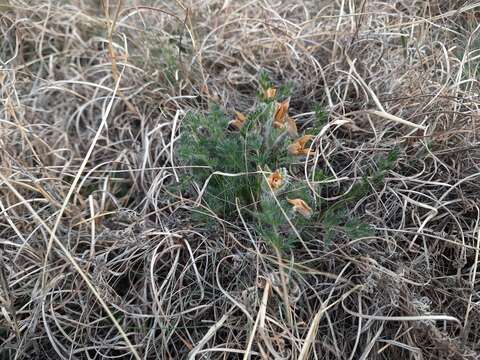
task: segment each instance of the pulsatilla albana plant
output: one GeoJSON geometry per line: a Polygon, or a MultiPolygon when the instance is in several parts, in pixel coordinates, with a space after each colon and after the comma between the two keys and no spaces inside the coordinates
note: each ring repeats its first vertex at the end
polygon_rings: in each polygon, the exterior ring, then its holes
{"type": "Polygon", "coordinates": [[[193,197],[200,196],[202,203],[220,217],[227,219],[239,219],[239,214],[250,222],[264,239],[279,248],[283,248],[291,244],[304,228],[317,217],[318,212],[311,190],[302,178],[303,161],[314,154],[313,136],[299,133],[296,122],[289,114],[289,98],[284,96],[288,88],[275,89],[264,79],[260,79],[259,102],[253,112],[246,114],[237,111],[227,117],[218,107],[214,107],[207,115],[192,113],[188,114],[182,124],[177,152],[180,163],[187,172],[181,177],[186,189],[193,197]]]}
{"type": "Polygon", "coordinates": [[[326,114],[319,108],[315,109],[316,118],[312,127],[299,132],[296,122],[289,114],[288,86],[274,89],[265,77],[261,77],[258,97],[260,101],[249,115],[234,110],[229,117],[216,106],[207,115],[189,113],[182,124],[177,154],[182,168],[186,169],[181,178],[184,195],[188,193],[195,199],[200,198],[203,205],[224,219],[235,220],[241,217],[255,227],[258,234],[278,249],[285,249],[300,237],[312,238],[320,235],[326,246],[339,232],[351,238],[370,236],[373,232],[369,225],[354,216],[349,209],[378,186],[382,186],[386,173],[394,167],[399,155],[398,149],[391,150],[386,157],[376,159],[371,168],[365,168],[363,177],[359,179],[345,192],[340,188],[336,202],[320,203],[320,199],[315,200],[314,193],[319,194],[322,190],[337,191],[324,184],[329,177],[321,170],[315,171],[312,181],[308,184],[304,177],[305,162],[315,155],[314,135],[326,124],[326,114]]]}

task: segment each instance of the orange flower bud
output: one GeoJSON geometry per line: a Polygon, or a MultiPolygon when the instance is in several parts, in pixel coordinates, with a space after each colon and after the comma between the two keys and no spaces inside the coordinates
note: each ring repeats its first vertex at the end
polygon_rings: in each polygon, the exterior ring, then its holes
{"type": "Polygon", "coordinates": [[[296,140],[302,147],[304,147],[306,143],[312,139],[313,137],[313,135],[305,135],[300,138],[296,140]]]}
{"type": "Polygon", "coordinates": [[[266,99],[271,99],[275,97],[276,95],[276,89],[271,87],[267,89],[265,89],[263,90],[263,94],[266,99]]]}
{"type": "Polygon", "coordinates": [[[273,191],[281,187],[283,183],[283,177],[279,170],[277,170],[271,174],[267,179],[268,183],[273,191]]]}
{"type": "Polygon", "coordinates": [[[232,126],[238,130],[239,129],[243,126],[246,120],[246,116],[240,112],[236,111],[235,113],[236,115],[234,119],[229,122],[229,126],[232,126]]]}
{"type": "Polygon", "coordinates": [[[292,155],[309,155],[310,151],[310,149],[305,147],[306,143],[312,139],[314,137],[311,135],[305,135],[300,138],[296,140],[291,144],[288,147],[288,152],[292,155]]]}
{"type": "Polygon", "coordinates": [[[275,110],[273,123],[273,127],[278,128],[283,128],[284,126],[288,111],[289,105],[289,99],[277,104],[275,110]]]}
{"type": "Polygon", "coordinates": [[[313,212],[312,210],[307,203],[303,200],[298,198],[296,199],[289,199],[287,198],[288,203],[290,203],[293,207],[293,211],[299,213],[306,218],[312,217],[311,216],[313,212]]]}

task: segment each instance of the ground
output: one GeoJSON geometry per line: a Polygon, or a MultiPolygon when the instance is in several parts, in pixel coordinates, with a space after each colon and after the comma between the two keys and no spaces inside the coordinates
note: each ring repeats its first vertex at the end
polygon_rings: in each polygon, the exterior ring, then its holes
{"type": "Polygon", "coordinates": [[[479,4],[473,1],[317,0],[175,0],[0,0],[0,96],[0,359],[477,359],[480,355],[480,301],[477,268],[480,245],[480,178],[479,108],[479,4]],[[343,216],[354,217],[370,231],[353,235],[335,217],[314,227],[313,235],[283,250],[268,243],[244,217],[198,216],[203,208],[195,198],[199,191],[182,194],[173,189],[185,174],[177,149],[188,114],[210,114],[213,105],[232,118],[237,110],[248,115],[258,106],[261,75],[266,73],[275,89],[287,84],[291,90],[289,112],[301,129],[308,129],[322,113],[324,124],[314,135],[315,154],[304,168],[307,181],[312,168],[322,170],[324,190],[315,195],[320,216],[364,181],[366,190],[347,204],[343,216]],[[372,184],[372,171],[383,171],[372,184]]]}

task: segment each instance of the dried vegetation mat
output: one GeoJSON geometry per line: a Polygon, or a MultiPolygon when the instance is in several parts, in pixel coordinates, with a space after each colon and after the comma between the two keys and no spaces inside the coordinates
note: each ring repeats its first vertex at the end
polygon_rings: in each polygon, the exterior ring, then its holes
{"type": "Polygon", "coordinates": [[[480,352],[480,304],[478,266],[480,243],[480,156],[478,135],[479,11],[477,1],[269,0],[238,1],[222,0],[0,0],[0,359],[478,359],[480,352]],[[264,126],[255,136],[279,136],[262,143],[248,136],[249,123],[253,121],[264,126]],[[286,179],[302,188],[297,196],[277,193],[286,179]],[[189,128],[197,136],[186,142],[185,131],[197,120],[207,125],[189,128]],[[241,160],[232,167],[220,159],[241,160]]]}

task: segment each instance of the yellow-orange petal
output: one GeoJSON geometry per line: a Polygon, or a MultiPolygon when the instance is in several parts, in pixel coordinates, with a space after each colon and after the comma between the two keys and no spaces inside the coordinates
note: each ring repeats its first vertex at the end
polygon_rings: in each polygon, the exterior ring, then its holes
{"type": "Polygon", "coordinates": [[[313,212],[309,205],[303,200],[298,198],[294,199],[288,199],[287,197],[287,201],[292,205],[293,205],[293,211],[299,213],[306,218],[312,217],[311,216],[313,212]]]}
{"type": "Polygon", "coordinates": [[[289,153],[293,155],[307,155],[313,153],[313,151],[311,151],[307,148],[305,147],[306,143],[312,139],[314,137],[311,135],[305,135],[298,139],[297,139],[287,147],[289,153]]]}
{"type": "Polygon", "coordinates": [[[276,107],[274,117],[274,123],[276,122],[281,124],[285,124],[285,119],[287,115],[289,106],[289,99],[287,99],[282,102],[277,104],[276,107]]]}
{"type": "Polygon", "coordinates": [[[246,117],[243,113],[236,111],[235,110],[236,118],[239,119],[243,124],[246,120],[246,117]]]}
{"type": "Polygon", "coordinates": [[[240,129],[244,124],[246,120],[246,116],[243,113],[236,111],[235,114],[236,115],[234,119],[229,122],[229,126],[232,126],[236,128],[236,129],[240,129]]]}
{"type": "Polygon", "coordinates": [[[272,189],[273,190],[275,190],[281,187],[283,183],[283,177],[279,170],[278,169],[270,175],[267,179],[268,183],[272,189]]]}
{"type": "Polygon", "coordinates": [[[266,99],[271,99],[275,97],[276,95],[276,89],[272,87],[269,88],[263,91],[263,94],[266,99]]]}
{"type": "Polygon", "coordinates": [[[305,144],[313,138],[313,135],[305,135],[295,141],[297,142],[303,147],[305,147],[305,144]]]}

